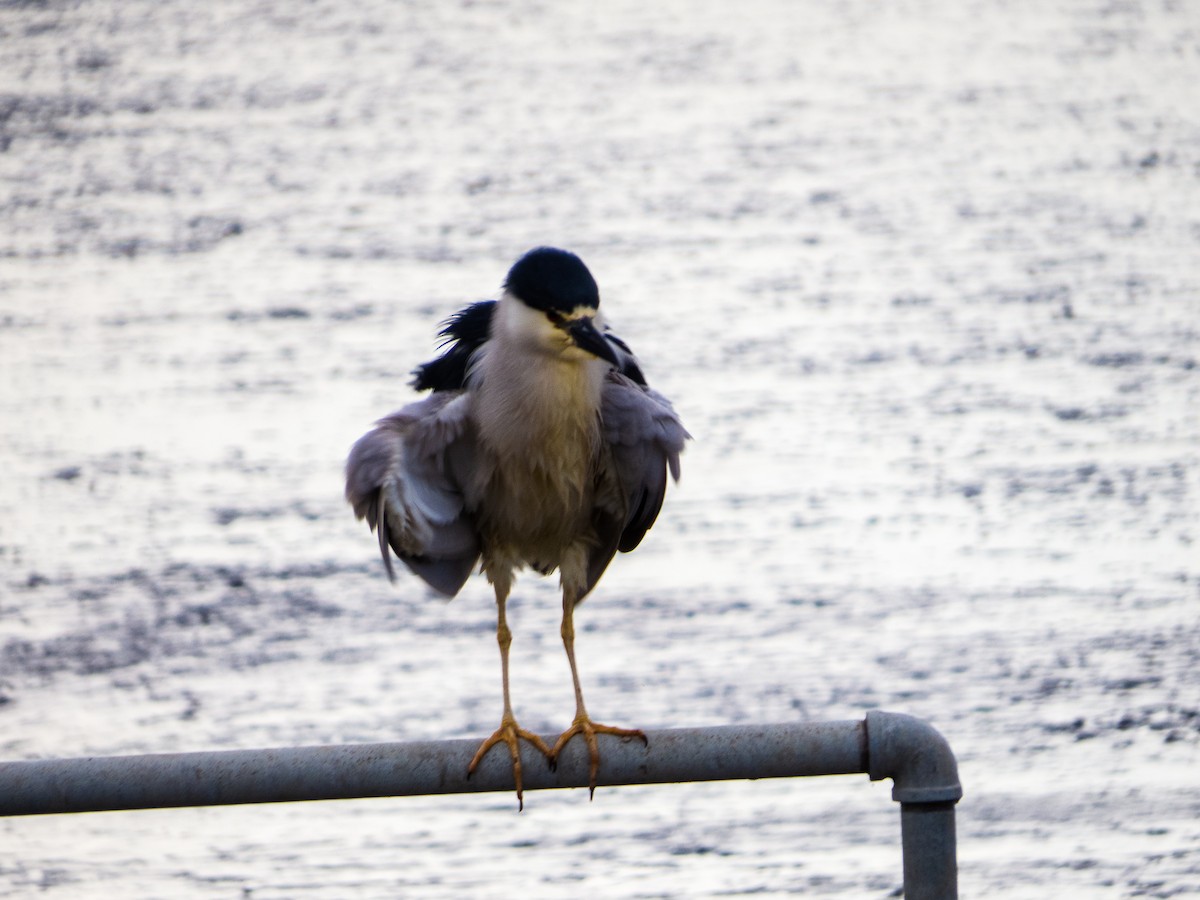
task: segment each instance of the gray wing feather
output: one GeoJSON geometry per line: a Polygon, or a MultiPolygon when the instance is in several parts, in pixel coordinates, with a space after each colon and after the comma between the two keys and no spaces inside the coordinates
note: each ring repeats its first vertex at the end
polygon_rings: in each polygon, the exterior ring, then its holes
{"type": "Polygon", "coordinates": [[[471,436],[468,432],[465,397],[457,392],[440,392],[384,417],[352,447],[346,466],[346,496],[358,518],[365,519],[378,536],[381,552],[389,577],[394,579],[391,550],[415,573],[436,590],[450,597],[457,593],[476,566],[480,553],[480,541],[464,505],[462,494],[447,464],[448,456],[468,453],[471,436]]]}
{"type": "Polygon", "coordinates": [[[599,474],[592,522],[600,541],[589,559],[587,591],[593,587],[617,551],[628,552],[636,548],[659,514],[665,495],[668,471],[676,482],[680,476],[680,455],[689,436],[667,397],[614,371],[609,376],[602,395],[602,427],[607,451],[606,460],[599,474]]]}

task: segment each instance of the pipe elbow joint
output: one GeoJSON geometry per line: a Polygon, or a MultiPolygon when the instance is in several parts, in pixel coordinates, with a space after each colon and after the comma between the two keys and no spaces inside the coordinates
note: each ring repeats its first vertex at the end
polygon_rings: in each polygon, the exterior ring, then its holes
{"type": "Polygon", "coordinates": [[[868,774],[872,782],[890,777],[893,781],[892,799],[902,803],[955,803],[963,796],[958,776],[956,759],[946,739],[928,723],[910,715],[873,710],[866,714],[868,774]]]}

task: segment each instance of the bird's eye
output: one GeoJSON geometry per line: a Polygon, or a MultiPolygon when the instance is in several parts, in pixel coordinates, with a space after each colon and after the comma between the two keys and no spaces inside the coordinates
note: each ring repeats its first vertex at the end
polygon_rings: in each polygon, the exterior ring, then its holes
{"type": "Polygon", "coordinates": [[[554,326],[560,326],[564,324],[566,320],[564,316],[556,311],[552,310],[549,310],[545,313],[548,319],[554,326]]]}

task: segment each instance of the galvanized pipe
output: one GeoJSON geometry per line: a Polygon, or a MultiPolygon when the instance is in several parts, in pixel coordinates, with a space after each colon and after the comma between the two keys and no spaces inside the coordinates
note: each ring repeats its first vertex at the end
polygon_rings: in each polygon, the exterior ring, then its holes
{"type": "MultiPolygon", "coordinates": [[[[330,746],[145,755],[141,756],[0,762],[0,816],[91,811],[513,790],[512,768],[503,748],[488,754],[470,779],[466,771],[479,742],[475,740],[450,741],[330,746]]],[[[858,773],[866,771],[864,723],[844,722],[647,731],[647,743],[601,735],[600,786],[858,773]]],[[[525,790],[588,786],[588,761],[583,741],[572,741],[564,750],[554,771],[532,747],[522,747],[523,778],[525,790]]]]}
{"type": "MultiPolygon", "coordinates": [[[[479,741],[457,740],[144,755],[139,756],[0,762],[0,817],[76,812],[513,790],[509,756],[500,749],[489,754],[470,779],[465,773],[479,741]]],[[[871,779],[893,778],[893,798],[902,804],[905,895],[910,900],[956,898],[954,803],[961,797],[954,757],[944,739],[930,726],[909,716],[873,711],[860,721],[646,731],[647,742],[601,735],[600,786],[869,773],[871,779]]],[[[588,786],[588,759],[582,740],[566,746],[554,771],[532,747],[521,748],[525,790],[588,786]]]]}
{"type": "Polygon", "coordinates": [[[906,900],[943,900],[957,897],[955,805],[962,796],[955,757],[943,736],[922,720],[903,714],[870,711],[866,718],[868,773],[872,780],[893,779],[893,800],[900,802],[905,895],[906,900]]]}
{"type": "Polygon", "coordinates": [[[955,807],[952,801],[937,803],[901,803],[901,825],[905,900],[944,900],[958,897],[957,884],[955,807]]]}

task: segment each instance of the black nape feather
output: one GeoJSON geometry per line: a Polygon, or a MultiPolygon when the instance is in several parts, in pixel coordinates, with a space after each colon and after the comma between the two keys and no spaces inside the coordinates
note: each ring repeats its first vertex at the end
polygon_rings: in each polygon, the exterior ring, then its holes
{"type": "Polygon", "coordinates": [[[604,334],[608,342],[618,350],[619,369],[621,373],[643,387],[648,387],[645,377],[636,359],[627,343],[607,329],[604,334]]]}
{"type": "Polygon", "coordinates": [[[474,303],[451,316],[445,323],[438,335],[444,339],[442,346],[450,345],[448,350],[437,358],[419,366],[414,370],[412,385],[418,391],[431,390],[435,391],[462,390],[465,385],[470,358],[488,339],[491,320],[497,301],[488,300],[474,303]]]}
{"type": "Polygon", "coordinates": [[[632,380],[641,387],[648,387],[644,374],[634,359],[631,356],[628,360],[624,361],[621,370],[624,375],[632,380]]]}

